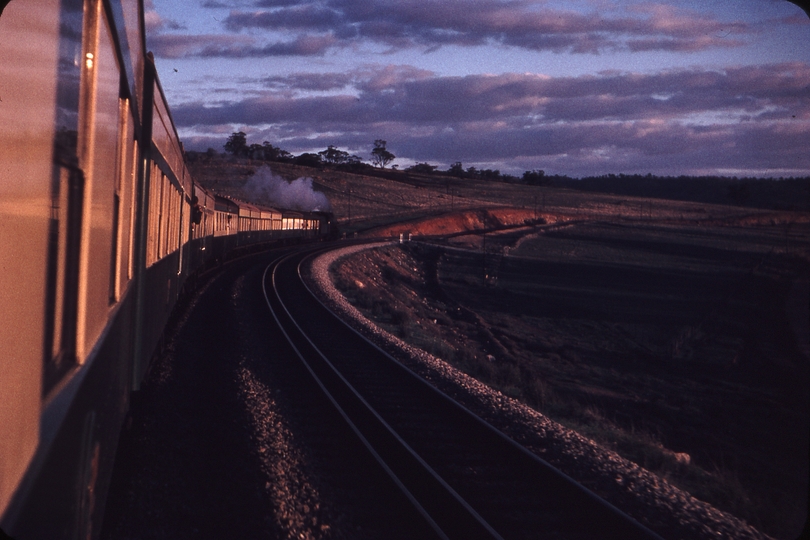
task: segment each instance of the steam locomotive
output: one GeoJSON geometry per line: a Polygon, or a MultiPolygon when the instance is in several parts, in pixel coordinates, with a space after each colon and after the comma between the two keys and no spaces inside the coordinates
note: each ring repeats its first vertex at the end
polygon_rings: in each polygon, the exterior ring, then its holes
{"type": "Polygon", "coordinates": [[[183,287],[198,270],[239,250],[273,240],[320,238],[335,230],[329,213],[281,211],[218,196],[193,181],[184,163],[183,151],[151,55],[145,51],[143,0],[33,0],[0,4],[0,129],[0,373],[0,528],[17,539],[98,538],[118,437],[133,389],[137,390],[183,287]]]}

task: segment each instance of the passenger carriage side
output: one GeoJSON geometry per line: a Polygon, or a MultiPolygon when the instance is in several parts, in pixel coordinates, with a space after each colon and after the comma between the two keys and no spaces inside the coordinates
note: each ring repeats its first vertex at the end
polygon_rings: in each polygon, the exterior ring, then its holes
{"type": "Polygon", "coordinates": [[[184,163],[183,150],[151,57],[146,53],[143,35],[143,3],[136,0],[34,0],[8,3],[0,18],[0,71],[2,78],[0,113],[0,171],[0,350],[0,528],[18,539],[93,538],[98,536],[119,433],[133,390],[137,390],[160,343],[169,317],[189,278],[243,248],[255,249],[262,242],[311,236],[314,230],[305,215],[233,201],[194,183],[184,163]]]}

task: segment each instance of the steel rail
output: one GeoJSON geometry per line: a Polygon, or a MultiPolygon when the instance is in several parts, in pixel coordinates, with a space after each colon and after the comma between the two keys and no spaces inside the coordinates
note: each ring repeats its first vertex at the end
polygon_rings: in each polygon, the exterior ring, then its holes
{"type": "MultiPolygon", "coordinates": [[[[661,537],[560,471],[448,396],[399,362],[381,348],[334,314],[314,293],[303,278],[302,266],[313,255],[311,251],[309,255],[302,255],[296,267],[296,283],[304,287],[313,300],[341,326],[341,332],[347,330],[386,359],[390,368],[410,380],[414,385],[424,389],[452,409],[465,418],[464,422],[470,420],[491,435],[494,446],[509,448],[508,452],[516,452],[511,459],[517,459],[523,465],[515,465],[532,470],[526,473],[536,479],[538,485],[558,499],[549,508],[535,507],[538,513],[554,512],[553,507],[561,504],[568,507],[565,511],[569,525],[563,525],[563,531],[572,526],[571,532],[559,536],[552,530],[560,524],[555,524],[547,531],[538,531],[541,536],[583,538],[612,538],[661,540],[661,537]],[[579,513],[581,518],[575,517],[579,513]]],[[[428,469],[431,476],[455,495],[470,516],[475,516],[483,526],[489,537],[500,538],[499,534],[451,485],[449,480],[445,480],[405,440],[361,394],[326,356],[298,323],[279,297],[285,317],[292,319],[291,330],[302,336],[303,348],[308,349],[325,368],[321,368],[320,377],[304,358],[307,354],[296,345],[275,312],[274,316],[299,356],[346,420],[383,467],[405,491],[406,495],[428,519],[432,520],[435,512],[425,508],[429,503],[423,504],[416,488],[406,486],[406,475],[394,471],[395,467],[390,467],[384,455],[373,448],[381,439],[369,434],[368,420],[357,420],[356,414],[373,416],[373,424],[383,427],[401,448],[406,448],[412,459],[428,469]],[[347,405],[344,397],[332,396],[325,387],[329,386],[338,395],[341,391],[335,390],[336,384],[342,388],[350,388],[354,405],[347,405]],[[358,407],[362,407],[367,413],[357,413],[358,407]]],[[[473,538],[468,532],[454,535],[446,525],[438,525],[439,518],[433,521],[445,537],[456,538],[473,538]]],[[[368,386],[365,380],[359,379],[361,385],[368,386]]],[[[490,516],[494,517],[491,508],[486,508],[490,516]]],[[[542,524],[544,518],[538,518],[538,523],[542,524]]],[[[288,258],[284,262],[289,264],[292,259],[288,258]]],[[[275,285],[275,269],[272,276],[275,285]]],[[[265,291],[268,306],[270,301],[265,291]]]]}
{"type": "Polygon", "coordinates": [[[504,539],[406,443],[343,376],[305,333],[284,304],[276,288],[276,272],[279,266],[301,253],[295,253],[273,262],[265,269],[262,286],[266,302],[280,329],[301,361],[330,401],[371,454],[438,536],[443,539],[504,539]],[[272,284],[272,298],[267,289],[267,275],[269,271],[272,284]]]}
{"type": "MultiPolygon", "coordinates": [[[[527,457],[535,462],[558,481],[570,486],[591,502],[626,525],[629,529],[634,530],[639,538],[646,538],[650,540],[664,540],[662,537],[606,500],[600,497],[568,475],[564,473],[539,456],[504,433],[499,429],[470,410],[437,388],[422,377],[401,363],[338,315],[334,315],[346,329],[354,334],[378,351],[392,363],[400,367],[402,371],[428,388],[449,405],[458,409],[478,423],[484,428],[527,457]]],[[[307,283],[303,276],[302,268],[304,264],[327,249],[312,253],[299,264],[298,271],[299,279],[314,300],[321,305],[323,309],[332,313],[332,309],[323,302],[307,283]]]]}

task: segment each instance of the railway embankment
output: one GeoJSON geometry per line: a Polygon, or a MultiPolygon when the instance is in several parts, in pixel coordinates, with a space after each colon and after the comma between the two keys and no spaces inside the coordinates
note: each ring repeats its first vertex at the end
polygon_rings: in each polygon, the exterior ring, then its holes
{"type": "Polygon", "coordinates": [[[624,511],[667,538],[698,539],[721,538],[769,538],[764,534],[732,515],[696,498],[657,475],[553,420],[516,399],[490,387],[438,357],[412,345],[382,328],[368,318],[335,286],[334,277],[330,270],[335,263],[367,250],[378,249],[392,244],[377,243],[350,247],[330,252],[320,257],[312,264],[309,275],[312,284],[326,302],[350,324],[432,384],[542,458],[624,511]]]}

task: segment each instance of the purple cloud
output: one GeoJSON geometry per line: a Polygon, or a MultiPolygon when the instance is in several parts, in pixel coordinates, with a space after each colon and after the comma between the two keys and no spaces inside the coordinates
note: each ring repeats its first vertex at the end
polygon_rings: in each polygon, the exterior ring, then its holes
{"type": "Polygon", "coordinates": [[[400,66],[390,65],[382,67],[371,67],[361,68],[350,72],[334,73],[296,73],[285,76],[274,76],[263,78],[261,82],[271,89],[285,92],[308,91],[326,91],[342,89],[353,87],[366,92],[387,91],[396,86],[409,81],[425,80],[434,76],[433,72],[411,66],[400,66]]]}
{"type": "Polygon", "coordinates": [[[254,28],[291,30],[330,31],[340,26],[344,21],[342,15],[338,12],[325,6],[313,4],[286,6],[282,9],[266,10],[248,12],[232,11],[224,22],[225,27],[232,31],[236,31],[246,28],[254,28]]]}
{"type": "Polygon", "coordinates": [[[221,123],[220,118],[230,118],[233,123],[246,122],[264,117],[287,120],[374,122],[393,121],[442,125],[450,123],[498,120],[522,122],[597,121],[635,120],[648,118],[667,119],[698,114],[735,114],[746,112],[752,119],[761,114],[808,114],[807,89],[810,85],[810,66],[801,62],[761,66],[732,68],[722,71],[695,69],[675,70],[654,74],[612,73],[590,76],[554,78],[529,74],[473,75],[462,77],[433,77],[429,72],[410,67],[395,66],[344,73],[302,74],[262,79],[269,89],[264,95],[214,107],[207,105],[201,109],[189,104],[175,106],[179,123],[221,123]],[[290,97],[290,92],[334,90],[354,88],[357,95],[310,96],[290,97]],[[200,117],[190,113],[200,110],[200,117]]]}
{"type": "Polygon", "coordinates": [[[402,159],[444,163],[501,164],[500,168],[528,162],[535,168],[557,163],[571,174],[652,171],[745,167],[796,167],[810,169],[806,143],[810,138],[810,103],[806,98],[810,82],[810,66],[804,62],[730,68],[723,70],[683,69],[651,74],[613,73],[575,77],[556,77],[521,74],[492,76],[440,77],[411,66],[369,67],[346,73],[308,73],[263,79],[265,93],[239,101],[218,103],[187,103],[172,108],[177,124],[190,131],[214,128],[227,133],[238,127],[259,140],[267,140],[294,153],[335,145],[359,154],[376,138],[388,139],[391,150],[402,159]],[[328,91],[338,95],[314,95],[310,92],[328,91]]]}
{"type": "Polygon", "coordinates": [[[145,0],[144,11],[144,22],[147,35],[151,35],[158,34],[167,30],[181,30],[185,29],[185,26],[174,20],[161,17],[154,8],[153,0],[145,0]]]}
{"type": "Polygon", "coordinates": [[[149,45],[158,56],[166,58],[200,57],[207,58],[216,57],[239,58],[283,56],[317,56],[322,55],[335,44],[335,38],[328,35],[320,36],[301,35],[290,41],[276,42],[260,46],[253,37],[230,34],[198,35],[192,36],[177,34],[157,34],[149,38],[149,45]]]}
{"type": "MultiPolygon", "coordinates": [[[[676,9],[666,5],[654,5],[619,15],[608,15],[597,12],[585,13],[537,8],[537,3],[524,0],[477,0],[473,3],[438,0],[261,0],[253,10],[233,9],[222,24],[231,32],[263,30],[271,32],[298,32],[312,40],[329,37],[328,48],[345,48],[368,42],[396,48],[420,47],[430,50],[447,45],[465,46],[498,45],[541,51],[592,53],[611,51],[663,51],[690,52],[718,48],[738,47],[745,44],[743,37],[756,31],[747,24],[740,22],[722,22],[706,15],[676,9]]],[[[308,48],[266,46],[253,48],[248,54],[232,50],[235,57],[283,54],[313,54],[308,48]]]]}

